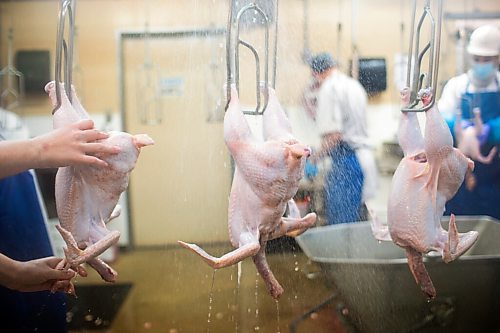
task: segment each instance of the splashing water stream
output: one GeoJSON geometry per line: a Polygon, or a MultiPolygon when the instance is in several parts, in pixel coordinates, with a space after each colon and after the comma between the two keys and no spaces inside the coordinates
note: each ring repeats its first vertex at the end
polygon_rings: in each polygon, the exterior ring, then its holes
{"type": "MultiPolygon", "coordinates": [[[[235,306],[235,310],[239,310],[238,301],[239,299],[240,288],[242,271],[242,263],[240,260],[237,265],[237,286],[235,296],[236,296],[235,303],[234,308],[235,306]]],[[[239,311],[237,313],[238,315],[235,319],[235,333],[238,333],[239,331],[239,311]]]]}
{"type": "Polygon", "coordinates": [[[213,290],[215,278],[216,270],[214,268],[212,278],[210,291],[209,296],[209,304],[207,322],[207,333],[211,332],[210,331],[211,323],[212,310],[213,296],[213,290]]]}
{"type": "MultiPolygon", "coordinates": [[[[295,252],[293,252],[293,255],[295,266],[294,270],[295,272],[299,272],[300,268],[299,270],[299,264],[297,258],[297,256],[295,252]]],[[[294,297],[293,295],[294,300],[297,300],[298,298],[297,293],[295,288],[293,292],[294,293],[294,297]]]]}
{"type": "Polygon", "coordinates": [[[259,322],[259,315],[258,296],[258,290],[259,278],[259,274],[257,271],[256,275],[255,288],[255,325],[254,330],[257,331],[260,329],[259,322]]]}
{"type": "Polygon", "coordinates": [[[276,305],[277,321],[277,329],[276,333],[280,333],[280,317],[279,304],[279,300],[275,300],[276,305]]]}

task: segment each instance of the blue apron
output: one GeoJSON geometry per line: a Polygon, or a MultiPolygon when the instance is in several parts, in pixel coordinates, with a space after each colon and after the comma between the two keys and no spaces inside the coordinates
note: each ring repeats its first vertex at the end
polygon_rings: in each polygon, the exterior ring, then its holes
{"type": "MultiPolygon", "coordinates": [[[[476,179],[476,186],[471,190],[467,189],[464,182],[455,196],[446,205],[446,215],[453,213],[459,215],[487,215],[500,219],[500,159],[497,152],[492,164],[485,164],[475,161],[475,167],[473,174],[476,179]]],[[[500,152],[500,89],[493,92],[470,93],[466,91],[469,85],[468,83],[461,100],[461,106],[462,116],[465,120],[473,118],[473,108],[479,107],[481,114],[484,123],[490,125],[490,131],[486,143],[481,146],[481,154],[486,155],[495,145],[500,152]]]]}
{"type": "MultiPolygon", "coordinates": [[[[53,255],[34,183],[32,174],[27,171],[17,175],[0,179],[0,253],[19,261],[26,261],[46,257],[53,255]]],[[[48,291],[38,292],[19,292],[0,286],[0,332],[26,333],[30,332],[45,333],[60,333],[67,332],[66,325],[66,296],[62,293],[53,294],[48,291]]]]}
{"type": "Polygon", "coordinates": [[[330,152],[330,156],[332,164],[330,169],[325,178],[325,208],[327,220],[327,224],[335,224],[353,222],[361,220],[362,206],[362,190],[364,178],[362,170],[354,150],[342,141],[337,147],[330,152]]]}

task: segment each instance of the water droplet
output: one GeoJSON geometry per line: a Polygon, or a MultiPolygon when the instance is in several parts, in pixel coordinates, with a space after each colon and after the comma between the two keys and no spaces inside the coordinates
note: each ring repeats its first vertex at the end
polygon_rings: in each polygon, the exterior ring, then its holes
{"type": "Polygon", "coordinates": [[[279,305],[279,301],[277,300],[275,300],[276,306],[277,322],[277,333],[280,333],[280,316],[279,305]]]}
{"type": "Polygon", "coordinates": [[[299,267],[295,267],[294,269],[296,272],[299,271],[299,267]]]}
{"type": "Polygon", "coordinates": [[[312,312],[314,313],[311,313],[310,318],[314,320],[318,318],[318,314],[316,312],[312,312]]]}
{"type": "Polygon", "coordinates": [[[260,329],[260,327],[259,326],[255,326],[254,329],[254,331],[259,331],[260,329]]]}
{"type": "MultiPolygon", "coordinates": [[[[211,323],[212,310],[213,296],[213,292],[216,269],[213,270],[212,280],[209,297],[209,307],[208,314],[207,323],[211,323]]],[[[207,329],[207,332],[211,331],[210,330],[210,324],[207,329]]]]}
{"type": "Polygon", "coordinates": [[[84,320],[88,322],[94,321],[93,320],[94,318],[92,314],[88,314],[84,316],[84,320]]]}
{"type": "Polygon", "coordinates": [[[178,333],[178,330],[174,328],[173,328],[169,330],[169,333],[178,333]]]}
{"type": "Polygon", "coordinates": [[[150,322],[144,322],[143,327],[146,329],[151,329],[152,327],[152,323],[150,322]]]}
{"type": "Polygon", "coordinates": [[[95,321],[94,320],[94,324],[97,326],[100,326],[103,322],[101,318],[97,317],[95,321]]]}
{"type": "Polygon", "coordinates": [[[225,316],[224,315],[222,312],[218,312],[215,316],[216,318],[220,320],[221,319],[225,316]]]}

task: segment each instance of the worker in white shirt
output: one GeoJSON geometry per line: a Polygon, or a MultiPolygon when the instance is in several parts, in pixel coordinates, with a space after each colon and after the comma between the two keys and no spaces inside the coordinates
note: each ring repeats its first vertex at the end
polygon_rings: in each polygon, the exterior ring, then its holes
{"type": "Polygon", "coordinates": [[[367,216],[365,201],[373,197],[376,191],[378,175],[375,163],[373,151],[368,138],[365,112],[367,104],[367,94],[359,82],[347,76],[340,71],[329,53],[321,53],[313,57],[311,64],[312,74],[320,85],[317,95],[317,103],[315,115],[316,127],[321,137],[322,142],[319,150],[314,152],[312,160],[316,161],[327,156],[331,158],[331,167],[325,178],[325,209],[328,224],[344,223],[365,220],[367,216]]]}

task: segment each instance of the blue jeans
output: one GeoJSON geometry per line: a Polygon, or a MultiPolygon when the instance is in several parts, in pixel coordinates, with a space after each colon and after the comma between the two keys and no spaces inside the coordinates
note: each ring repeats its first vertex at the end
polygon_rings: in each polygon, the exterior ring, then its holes
{"type": "Polygon", "coordinates": [[[341,143],[333,150],[329,154],[332,162],[332,166],[325,180],[325,207],[327,220],[327,224],[335,224],[353,222],[361,220],[362,190],[364,178],[362,170],[354,150],[345,143],[341,143]]]}

